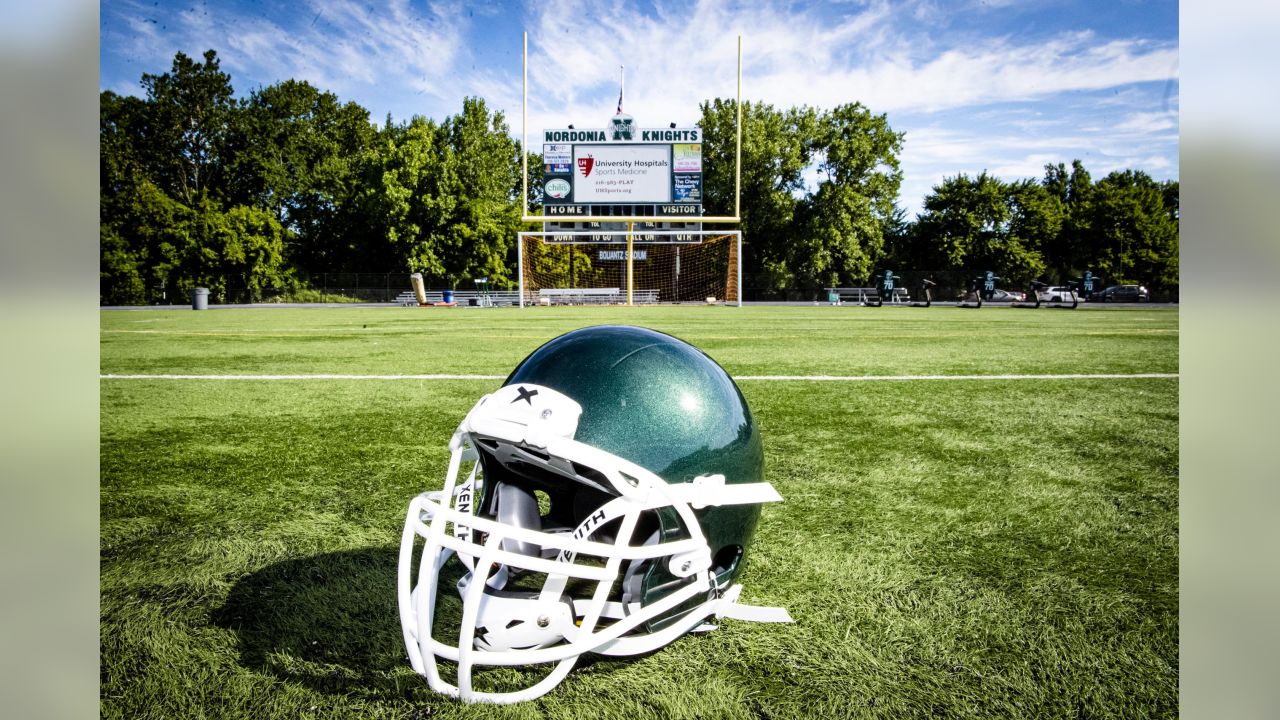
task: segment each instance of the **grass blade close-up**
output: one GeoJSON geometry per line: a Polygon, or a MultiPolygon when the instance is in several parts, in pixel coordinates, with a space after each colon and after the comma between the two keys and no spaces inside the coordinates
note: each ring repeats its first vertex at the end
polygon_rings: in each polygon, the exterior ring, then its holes
{"type": "Polygon", "coordinates": [[[1174,717],[1178,712],[1178,540],[1179,314],[1175,307],[1082,308],[1073,312],[1010,309],[677,306],[644,308],[425,309],[388,307],[111,311],[101,312],[101,712],[108,718],[495,717],[743,718],[1174,717]],[[588,659],[544,698],[511,706],[464,705],[431,692],[406,659],[396,606],[396,558],[408,500],[443,483],[451,434],[475,403],[540,344],[578,327],[611,323],[640,325],[674,335],[705,351],[737,380],[763,436],[766,478],[785,499],[765,506],[742,577],[744,603],[786,607],[794,625],[723,620],[713,633],[687,636],[648,656],[588,659]]]}

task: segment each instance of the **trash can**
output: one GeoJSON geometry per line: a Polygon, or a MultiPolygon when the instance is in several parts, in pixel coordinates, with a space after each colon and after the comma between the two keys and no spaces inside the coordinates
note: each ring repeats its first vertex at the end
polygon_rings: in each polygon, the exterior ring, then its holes
{"type": "Polygon", "coordinates": [[[445,303],[452,303],[454,300],[454,291],[450,289],[446,289],[442,291],[442,301],[445,303]]]}
{"type": "Polygon", "coordinates": [[[209,289],[197,287],[192,292],[192,310],[208,310],[208,297],[209,289]]]}

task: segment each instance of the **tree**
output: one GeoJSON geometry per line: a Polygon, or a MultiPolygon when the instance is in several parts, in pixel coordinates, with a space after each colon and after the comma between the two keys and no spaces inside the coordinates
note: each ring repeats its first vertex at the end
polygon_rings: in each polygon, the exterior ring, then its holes
{"type": "Polygon", "coordinates": [[[1043,184],[1029,179],[1008,185],[1008,195],[1010,208],[1009,247],[1016,256],[1012,256],[1007,260],[1003,271],[1028,280],[1039,277],[1053,264],[1046,254],[1056,238],[1060,237],[1066,217],[1066,210],[1059,196],[1043,184]]]}
{"type": "Polygon", "coordinates": [[[923,213],[917,220],[916,240],[920,245],[916,256],[922,268],[940,269],[993,270],[1012,285],[1038,277],[1044,272],[1043,258],[1033,242],[1018,233],[1038,224],[1049,222],[1047,213],[1041,213],[1040,200],[1027,186],[1010,186],[984,172],[972,178],[964,174],[944,179],[925,200],[923,213]]]}
{"type": "Polygon", "coordinates": [[[514,252],[519,219],[520,166],[519,149],[501,112],[490,113],[483,98],[465,98],[461,113],[448,119],[444,126],[448,152],[446,162],[456,168],[456,172],[444,175],[442,179],[454,181],[452,185],[443,184],[437,188],[441,195],[452,195],[458,199],[452,216],[442,217],[436,236],[446,281],[452,286],[465,279],[486,276],[496,284],[508,285],[511,277],[509,258],[514,252]]]}
{"type": "Polygon", "coordinates": [[[787,264],[801,285],[811,287],[846,285],[866,280],[872,274],[873,266],[884,254],[884,227],[892,220],[901,177],[897,155],[901,151],[903,135],[892,131],[884,115],[874,116],[860,102],[841,106],[818,116],[813,146],[819,159],[818,170],[820,178],[816,192],[806,196],[801,205],[795,241],[788,243],[787,264]]]}
{"type": "Polygon", "coordinates": [[[375,244],[387,249],[384,256],[391,266],[423,273],[427,281],[454,286],[473,277],[488,277],[495,287],[509,284],[513,275],[516,233],[519,229],[520,154],[501,113],[490,113],[482,99],[466,98],[462,112],[439,124],[417,116],[406,124],[383,127],[363,169],[365,189],[359,202],[379,237],[375,244]]]}
{"type": "Polygon", "coordinates": [[[283,266],[284,231],[274,215],[265,209],[237,206],[223,213],[212,200],[204,199],[198,205],[190,221],[189,241],[182,254],[183,279],[191,286],[207,287],[214,294],[228,300],[251,301],[261,300],[263,289],[282,286],[287,282],[283,266]],[[231,296],[241,291],[243,295],[231,296]]]}
{"type": "Polygon", "coordinates": [[[203,63],[196,62],[181,52],[176,53],[170,72],[161,75],[143,74],[141,83],[147,94],[147,115],[142,130],[141,146],[146,148],[145,161],[151,179],[172,197],[192,207],[203,194],[219,195],[226,163],[225,142],[234,107],[230,76],[222,72],[215,50],[205,51],[203,63]]]}
{"type": "Polygon", "coordinates": [[[1178,238],[1177,209],[1168,207],[1165,198],[1171,194],[1175,197],[1168,202],[1176,202],[1176,187],[1159,184],[1142,171],[1127,170],[1112,172],[1096,185],[1089,221],[1097,253],[1097,267],[1115,283],[1143,283],[1162,290],[1178,286],[1178,238]]]}
{"type": "MultiPolygon", "coordinates": [[[[903,135],[891,130],[884,115],[874,115],[858,102],[821,112],[808,108],[775,109],[768,104],[743,103],[740,227],[744,235],[744,264],[755,273],[754,282],[768,291],[846,283],[866,278],[883,252],[885,226],[891,220],[901,179],[898,161],[903,135]],[[820,177],[814,188],[806,187],[805,173],[814,169],[820,177]]],[[[702,105],[704,207],[710,215],[733,215],[734,207],[736,102],[717,99],[702,105]]]]}
{"type": "Polygon", "coordinates": [[[356,211],[354,199],[359,189],[358,176],[360,159],[371,146],[375,132],[366,110],[353,102],[343,103],[332,93],[320,92],[305,81],[289,80],[254,92],[237,113],[228,142],[230,161],[229,204],[268,208],[286,231],[287,254],[293,264],[314,272],[359,269],[358,246],[363,234],[364,220],[356,211]]]}
{"type": "MultiPolygon", "coordinates": [[[[768,104],[745,102],[742,115],[742,140],[740,224],[744,242],[744,268],[761,275],[760,283],[771,290],[791,285],[793,275],[788,266],[794,218],[804,187],[804,171],[811,164],[817,113],[807,108],[780,111],[768,104]]],[[[737,101],[716,99],[701,105],[702,112],[704,208],[708,215],[732,216],[734,208],[737,101]]]]}
{"type": "Polygon", "coordinates": [[[1090,174],[1079,159],[1072,161],[1072,170],[1067,178],[1065,199],[1066,215],[1062,230],[1052,248],[1051,255],[1058,271],[1065,276],[1072,276],[1094,264],[1099,253],[1092,225],[1092,206],[1094,198],[1094,188],[1090,174]]]}

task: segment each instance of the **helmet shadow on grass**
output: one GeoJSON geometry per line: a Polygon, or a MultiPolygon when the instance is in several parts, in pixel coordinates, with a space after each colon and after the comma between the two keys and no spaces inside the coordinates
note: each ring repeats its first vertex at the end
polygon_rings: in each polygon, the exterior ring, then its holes
{"type": "MultiPolygon", "coordinates": [[[[236,581],[222,606],[212,612],[212,623],[235,634],[241,667],[326,693],[358,696],[377,701],[428,700],[441,698],[429,690],[425,679],[413,673],[408,660],[401,631],[396,596],[397,548],[379,547],[328,553],[271,564],[236,581]]],[[[570,676],[615,668],[626,660],[585,655],[570,676]]],[[[443,598],[437,612],[439,623],[457,625],[460,617],[451,607],[458,604],[443,598]]],[[[462,573],[459,563],[450,562],[441,573],[442,587],[452,587],[462,573]]],[[[517,685],[532,685],[543,673],[534,671],[505,679],[517,685]]],[[[451,663],[441,663],[442,674],[451,679],[451,663]]]]}
{"type": "Polygon", "coordinates": [[[391,677],[404,656],[395,597],[397,551],[393,548],[366,548],[292,559],[266,566],[236,581],[222,606],[212,613],[212,623],[236,634],[241,666],[325,692],[345,693],[396,686],[391,677]]]}

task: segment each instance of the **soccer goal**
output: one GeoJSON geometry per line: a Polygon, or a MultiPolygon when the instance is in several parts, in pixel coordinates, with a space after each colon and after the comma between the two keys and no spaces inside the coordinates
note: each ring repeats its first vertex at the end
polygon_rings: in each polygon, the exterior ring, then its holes
{"type": "Polygon", "coordinates": [[[704,303],[741,305],[741,232],[716,230],[567,232],[561,231],[519,232],[518,255],[521,307],[526,305],[704,303]]]}

